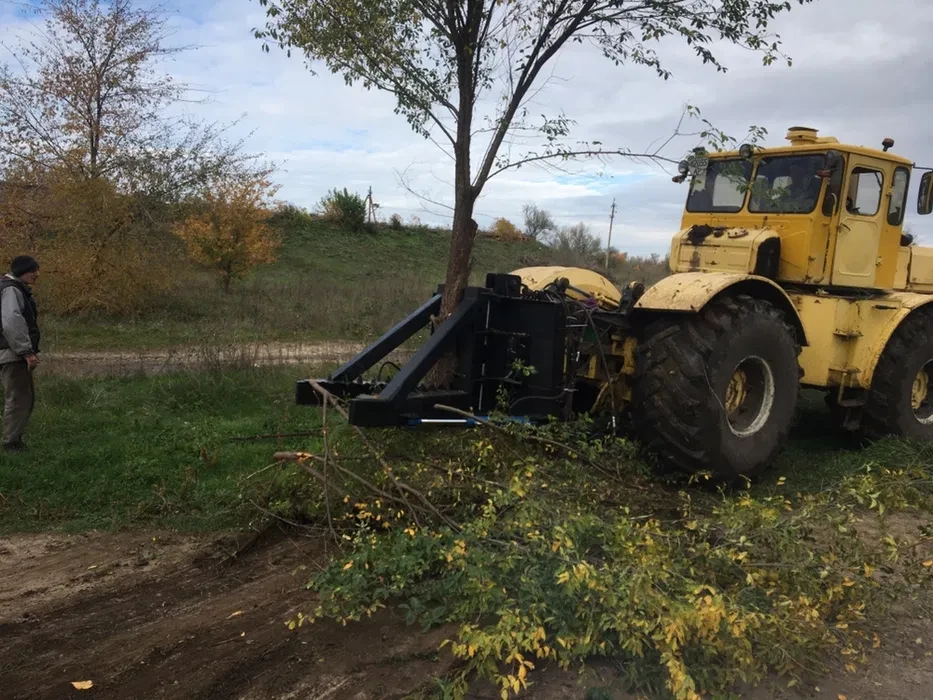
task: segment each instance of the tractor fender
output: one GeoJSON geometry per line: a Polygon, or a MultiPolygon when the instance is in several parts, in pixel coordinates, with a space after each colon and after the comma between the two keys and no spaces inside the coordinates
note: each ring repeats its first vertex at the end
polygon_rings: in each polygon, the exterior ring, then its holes
{"type": "Polygon", "coordinates": [[[744,273],[712,272],[689,272],[670,275],[646,290],[634,307],[637,312],[684,313],[697,313],[715,298],[728,294],[744,294],[767,301],[785,314],[787,320],[797,333],[798,342],[802,345],[808,345],[803,324],[793,303],[785,290],[768,278],[744,273]]]}
{"type": "Polygon", "coordinates": [[[933,295],[908,292],[895,292],[889,294],[884,298],[884,302],[895,302],[900,307],[876,337],[871,342],[866,344],[868,351],[857,364],[863,369],[860,373],[860,384],[866,388],[870,387],[873,375],[879,361],[890,340],[898,328],[909,318],[922,309],[927,312],[933,310],[933,295]]]}

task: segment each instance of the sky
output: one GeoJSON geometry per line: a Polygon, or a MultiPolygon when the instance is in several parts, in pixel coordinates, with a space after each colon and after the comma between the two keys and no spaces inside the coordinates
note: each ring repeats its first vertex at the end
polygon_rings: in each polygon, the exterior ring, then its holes
{"type": "MultiPolygon", "coordinates": [[[[774,25],[794,63],[763,66],[757,55],[727,44],[713,48],[730,70],[724,74],[702,64],[683,45],[665,44],[659,50],[673,76],[664,82],[649,68],[613,65],[591,47],[574,45],[560,53],[548,82],[531,107],[550,117],[562,113],[574,120],[573,138],[600,141],[608,148],[642,149],[671,135],[686,104],[696,105],[715,126],[739,138],[752,124],[768,129],[765,145],[781,145],[788,126],[805,125],[845,142],[877,147],[886,136],[896,140],[894,151],[933,168],[933,139],[930,134],[933,62],[933,0],[819,0],[782,16],[774,25]]],[[[382,218],[397,213],[407,221],[415,216],[425,223],[450,224],[450,211],[422,199],[452,202],[453,162],[433,143],[413,133],[403,117],[394,114],[394,97],[345,84],[343,78],[323,69],[312,75],[301,58],[277,50],[265,54],[252,31],[266,22],[258,0],[168,0],[174,43],[199,47],[176,56],[168,71],[194,88],[205,103],[187,107],[197,118],[225,123],[240,119],[232,133],[246,139],[246,145],[278,164],[279,198],[312,209],[331,188],[344,187],[365,194],[371,188],[382,218]],[[399,184],[403,178],[420,198],[399,184]]],[[[581,162],[564,172],[528,167],[493,178],[477,205],[475,217],[482,228],[503,216],[521,225],[523,204],[533,203],[549,211],[560,226],[584,222],[606,240],[611,202],[617,201],[612,244],[633,254],[664,253],[679,226],[686,190],[656,165],[618,159],[609,163],[581,162]]],[[[933,217],[911,216],[907,223],[923,243],[933,244],[933,217]]],[[[0,35],[14,33],[20,21],[0,6],[0,35]]],[[[682,138],[671,143],[664,153],[678,160],[696,139],[682,138]]],[[[909,209],[914,212],[919,173],[913,174],[909,209]]]]}

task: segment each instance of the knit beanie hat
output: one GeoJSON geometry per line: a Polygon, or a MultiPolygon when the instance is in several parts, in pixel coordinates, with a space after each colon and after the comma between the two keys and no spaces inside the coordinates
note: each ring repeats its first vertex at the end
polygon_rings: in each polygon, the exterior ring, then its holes
{"type": "Polygon", "coordinates": [[[11,262],[10,267],[11,274],[15,277],[20,277],[24,274],[39,270],[39,264],[35,258],[27,255],[16,256],[11,262]]]}

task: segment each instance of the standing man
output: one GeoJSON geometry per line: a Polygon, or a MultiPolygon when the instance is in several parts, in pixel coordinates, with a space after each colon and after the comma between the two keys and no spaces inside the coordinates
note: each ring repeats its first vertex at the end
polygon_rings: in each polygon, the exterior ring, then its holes
{"type": "Polygon", "coordinates": [[[4,406],[2,428],[2,447],[8,451],[22,451],[26,449],[22,438],[34,406],[35,394],[32,373],[39,363],[38,357],[40,334],[37,321],[37,307],[30,289],[39,275],[39,263],[31,256],[18,256],[11,261],[10,273],[0,278],[0,376],[4,391],[4,406]]]}

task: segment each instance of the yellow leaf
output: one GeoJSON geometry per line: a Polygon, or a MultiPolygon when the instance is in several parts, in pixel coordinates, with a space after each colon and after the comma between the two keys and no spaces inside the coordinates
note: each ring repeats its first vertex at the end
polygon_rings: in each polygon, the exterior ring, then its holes
{"type": "Polygon", "coordinates": [[[296,624],[294,620],[291,620],[287,622],[287,626],[290,631],[294,630],[296,628],[296,624]]]}
{"type": "Polygon", "coordinates": [[[881,640],[878,634],[874,632],[873,639],[873,648],[879,648],[881,644],[881,640]]]}
{"type": "Polygon", "coordinates": [[[847,696],[841,693],[837,695],[837,700],[847,700],[847,696]]]}
{"type": "Polygon", "coordinates": [[[90,690],[93,686],[93,681],[88,680],[86,681],[75,681],[71,683],[74,688],[78,690],[90,690]]]}
{"type": "Polygon", "coordinates": [[[864,573],[865,577],[871,577],[872,574],[874,570],[872,566],[871,566],[867,563],[866,563],[862,566],[864,566],[864,573]]]}
{"type": "Polygon", "coordinates": [[[569,579],[570,575],[568,571],[565,571],[560,574],[557,578],[558,583],[566,583],[569,579]]]}
{"type": "Polygon", "coordinates": [[[922,566],[925,568],[929,568],[933,567],[933,559],[922,562],[922,566]]]}
{"type": "Polygon", "coordinates": [[[227,619],[230,619],[239,616],[243,614],[243,610],[238,610],[233,612],[229,615],[227,619]]]}
{"type": "Polygon", "coordinates": [[[697,529],[698,525],[697,521],[693,520],[685,524],[685,528],[688,530],[693,531],[697,529]]]}
{"type": "Polygon", "coordinates": [[[351,561],[344,565],[343,570],[348,570],[353,567],[353,562],[351,561]]]}

